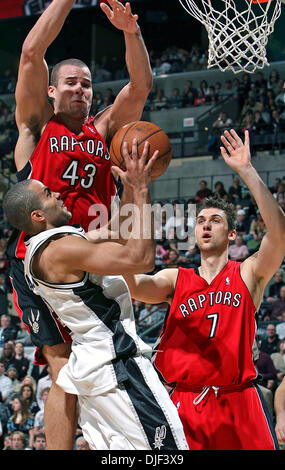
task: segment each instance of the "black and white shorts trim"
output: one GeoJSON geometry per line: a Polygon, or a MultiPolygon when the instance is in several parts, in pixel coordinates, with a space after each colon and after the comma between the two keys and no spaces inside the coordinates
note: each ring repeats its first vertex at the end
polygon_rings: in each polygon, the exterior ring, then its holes
{"type": "Polygon", "coordinates": [[[85,438],[88,442],[91,449],[102,450],[158,450],[162,451],[173,450],[189,450],[179,415],[166,390],[160,381],[149,359],[141,356],[127,359],[124,362],[128,379],[115,388],[97,396],[78,396],[80,412],[80,424],[85,438]]]}

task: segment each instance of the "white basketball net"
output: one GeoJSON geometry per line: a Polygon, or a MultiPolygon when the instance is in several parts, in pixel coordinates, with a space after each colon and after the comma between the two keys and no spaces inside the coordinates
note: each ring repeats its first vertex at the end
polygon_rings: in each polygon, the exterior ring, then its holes
{"type": "Polygon", "coordinates": [[[269,35],[273,32],[275,22],[281,13],[281,0],[268,0],[268,2],[258,3],[254,3],[250,0],[242,0],[239,7],[237,5],[238,0],[179,0],[184,9],[192,16],[200,21],[205,27],[208,33],[209,41],[208,69],[209,68],[218,66],[221,71],[231,69],[234,73],[245,72],[252,73],[257,69],[262,69],[265,64],[269,66],[266,55],[266,47],[269,35]]]}

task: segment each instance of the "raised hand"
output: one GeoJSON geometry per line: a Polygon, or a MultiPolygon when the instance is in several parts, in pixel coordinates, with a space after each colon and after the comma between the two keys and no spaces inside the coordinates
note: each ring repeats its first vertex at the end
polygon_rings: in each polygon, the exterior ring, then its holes
{"type": "Polygon", "coordinates": [[[246,129],[244,143],[235,131],[231,128],[230,132],[226,130],[221,138],[223,144],[224,145],[220,147],[221,153],[224,159],[225,163],[237,172],[244,169],[251,167],[251,160],[249,140],[249,133],[246,129]]]}
{"type": "Polygon", "coordinates": [[[137,21],[138,15],[132,13],[129,1],[124,5],[120,2],[116,0],[107,0],[110,6],[110,7],[105,3],[101,3],[100,6],[103,12],[105,13],[109,20],[115,27],[128,33],[136,33],[138,29],[137,21]]]}
{"type": "Polygon", "coordinates": [[[120,177],[124,186],[131,187],[133,191],[138,191],[147,188],[151,180],[151,172],[153,165],[156,160],[160,151],[156,150],[148,161],[147,159],[149,154],[150,145],[148,141],[145,142],[143,151],[141,157],[139,157],[138,152],[137,140],[133,139],[131,155],[128,151],[128,146],[127,142],[123,142],[123,147],[122,149],[125,161],[126,171],[123,170],[116,166],[112,166],[112,171],[115,175],[120,177]]]}

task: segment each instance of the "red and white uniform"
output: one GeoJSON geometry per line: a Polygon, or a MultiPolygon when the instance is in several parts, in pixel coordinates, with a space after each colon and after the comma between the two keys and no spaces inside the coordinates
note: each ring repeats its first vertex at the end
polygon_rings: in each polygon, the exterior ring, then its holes
{"type": "Polygon", "coordinates": [[[273,430],[269,426],[258,388],[251,382],[258,376],[252,358],[252,348],[255,336],[255,314],[256,310],[247,287],[241,278],[239,262],[229,261],[226,265],[210,284],[193,269],[179,268],[174,297],[158,343],[155,348],[155,366],[165,381],[175,387],[171,397],[179,412],[190,449],[234,449],[275,449],[273,430]]]}
{"type": "MultiPolygon", "coordinates": [[[[71,131],[54,116],[53,116],[47,125],[30,159],[26,165],[18,174],[18,179],[34,179],[38,180],[55,192],[59,192],[68,210],[72,212],[71,224],[80,224],[86,232],[96,227],[94,221],[99,212],[99,208],[93,205],[101,205],[105,206],[105,212],[101,211],[101,216],[105,215],[105,224],[108,220],[112,199],[116,193],[116,189],[113,177],[110,171],[111,162],[106,143],[94,126],[92,116],[82,127],[82,135],[78,136],[71,131]]],[[[22,234],[16,249],[16,257],[24,259],[25,247],[23,242],[24,234],[22,234]]]]}

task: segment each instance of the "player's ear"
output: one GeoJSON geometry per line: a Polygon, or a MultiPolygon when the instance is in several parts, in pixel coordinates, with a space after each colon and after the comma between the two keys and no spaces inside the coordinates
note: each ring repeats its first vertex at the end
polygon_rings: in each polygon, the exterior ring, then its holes
{"type": "Polygon", "coordinates": [[[48,88],[48,96],[52,99],[56,98],[55,97],[55,86],[51,85],[49,85],[48,88]]]}
{"type": "Polygon", "coordinates": [[[39,209],[37,209],[32,211],[30,216],[32,221],[37,223],[45,221],[45,216],[43,211],[39,209]]]}
{"type": "Polygon", "coordinates": [[[237,233],[237,232],[234,228],[234,230],[229,231],[228,236],[229,242],[234,241],[236,237],[237,233]]]}

